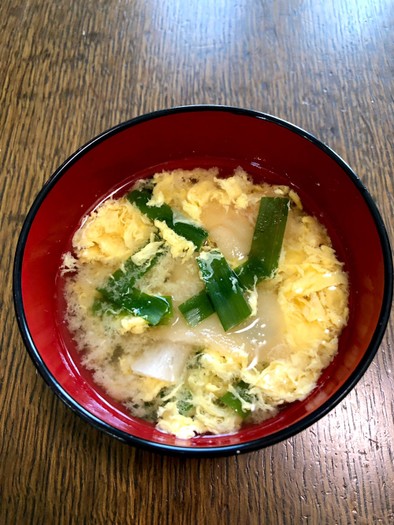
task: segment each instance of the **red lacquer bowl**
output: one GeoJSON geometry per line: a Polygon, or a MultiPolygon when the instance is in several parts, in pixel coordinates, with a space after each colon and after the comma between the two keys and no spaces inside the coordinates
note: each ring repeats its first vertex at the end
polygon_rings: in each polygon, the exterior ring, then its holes
{"type": "Polygon", "coordinates": [[[17,247],[14,270],[14,300],[18,322],[27,350],[44,379],[65,403],[84,419],[99,429],[127,443],[168,453],[195,456],[218,456],[254,450],[274,444],[301,431],[329,412],[352,389],[371,363],[381,341],[388,321],[392,297],[393,277],[391,252],[386,231],[380,215],[368,192],[348,165],[331,150],[308,133],[275,117],[247,110],[217,106],[190,106],[156,112],[131,120],[105,132],[77,151],[54,173],[36,198],[26,218],[17,247]],[[315,390],[303,401],[284,406],[277,416],[257,425],[251,425],[232,435],[202,436],[189,440],[181,440],[156,430],[153,425],[133,417],[94,383],[90,373],[81,366],[80,357],[63,321],[64,304],[59,294],[61,283],[59,272],[62,254],[70,246],[70,240],[82,217],[108,194],[162,169],[204,167],[218,166],[224,174],[240,165],[258,181],[288,184],[298,192],[307,210],[318,217],[327,228],[339,257],[343,261],[350,278],[350,317],[348,325],[341,335],[338,354],[322,375],[315,390]]]}

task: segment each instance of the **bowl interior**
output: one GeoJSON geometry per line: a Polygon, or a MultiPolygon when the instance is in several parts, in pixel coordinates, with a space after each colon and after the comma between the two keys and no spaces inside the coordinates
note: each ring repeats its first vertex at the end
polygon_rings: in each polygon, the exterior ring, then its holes
{"type": "Polygon", "coordinates": [[[191,108],[155,114],[126,123],[97,138],[66,162],[44,188],[33,206],[25,225],[21,262],[19,319],[31,355],[45,377],[66,402],[95,424],[127,440],[128,436],[165,446],[209,448],[237,446],[259,440],[259,446],[271,443],[306,426],[322,415],[350,389],[371,359],[376,348],[376,333],[385,299],[385,282],[387,271],[381,237],[368,195],[346,166],[335,155],[304,132],[270,117],[252,113],[220,108],[191,108]],[[288,184],[298,192],[307,210],[318,217],[327,228],[339,257],[343,261],[350,278],[350,320],[340,339],[339,351],[333,362],[323,373],[315,390],[305,400],[284,407],[277,416],[258,425],[252,425],[233,435],[197,437],[190,441],[183,441],[158,431],[150,424],[132,417],[93,382],[91,374],[82,367],[73,341],[63,321],[64,303],[61,292],[62,282],[58,272],[62,254],[69,248],[71,238],[82,217],[110,193],[122,190],[138,178],[149,176],[162,169],[204,167],[219,166],[224,176],[238,166],[242,166],[257,181],[288,184]]]}

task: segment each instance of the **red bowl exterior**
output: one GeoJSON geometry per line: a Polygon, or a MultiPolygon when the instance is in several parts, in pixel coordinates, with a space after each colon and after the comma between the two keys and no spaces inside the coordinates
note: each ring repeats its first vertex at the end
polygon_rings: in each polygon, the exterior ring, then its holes
{"type": "Polygon", "coordinates": [[[14,299],[17,317],[23,338],[34,363],[47,382],[68,406],[96,427],[128,443],[174,454],[213,456],[249,451],[271,445],[300,431],[327,413],[351,390],[370,364],[382,339],[389,317],[393,285],[391,252],[384,224],[368,192],[350,168],[331,150],[305,131],[272,116],[242,109],[216,106],[190,106],[156,112],[131,120],[104,133],[80,149],[59,168],[37,196],[23,226],[16,253],[14,271],[14,299]],[[289,184],[298,192],[307,209],[326,225],[340,259],[344,261],[350,280],[350,320],[340,339],[339,351],[333,362],[323,373],[316,388],[305,400],[285,406],[277,416],[260,424],[246,427],[236,434],[221,436],[199,436],[187,442],[158,431],[150,424],[130,416],[121,404],[115,402],[93,382],[91,374],[81,366],[79,355],[62,319],[63,304],[59,288],[59,269],[61,258],[83,216],[112,191],[163,168],[219,166],[225,172],[240,165],[257,180],[289,184]]]}

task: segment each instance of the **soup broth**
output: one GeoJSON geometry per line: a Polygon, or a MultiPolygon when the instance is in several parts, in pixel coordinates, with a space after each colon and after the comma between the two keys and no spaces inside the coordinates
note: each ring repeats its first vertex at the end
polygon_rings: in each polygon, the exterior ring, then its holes
{"type": "Polygon", "coordinates": [[[154,422],[159,429],[185,439],[204,433],[220,434],[236,432],[242,425],[273,417],[283,404],[303,399],[313,390],[322,371],[332,360],[338,349],[338,338],[348,319],[348,278],[324,228],[316,218],[305,213],[298,195],[287,186],[255,184],[240,167],[229,178],[219,178],[217,168],[163,171],[146,180],[138,182],[129,194],[119,198],[108,198],[84,219],[73,238],[71,251],[64,254],[62,270],[66,280],[67,323],[81,353],[84,365],[93,372],[95,380],[115,399],[122,402],[136,416],[154,422]],[[277,229],[267,226],[270,238],[264,239],[259,229],[264,199],[282,207],[286,200],[286,218],[278,214],[277,229]],[[268,276],[257,263],[259,244],[273,253],[280,237],[278,259],[268,276]],[[248,270],[249,280],[243,278],[242,267],[248,270]],[[278,230],[284,228],[283,238],[278,230]]]}

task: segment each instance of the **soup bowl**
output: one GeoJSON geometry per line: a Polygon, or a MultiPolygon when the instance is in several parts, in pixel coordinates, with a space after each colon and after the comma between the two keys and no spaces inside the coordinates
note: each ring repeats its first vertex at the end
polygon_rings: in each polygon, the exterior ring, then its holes
{"type": "Polygon", "coordinates": [[[60,166],[44,186],[34,201],[23,225],[16,251],[14,269],[14,300],[17,319],[26,348],[42,377],[65,404],[91,425],[126,443],[173,455],[206,456],[227,455],[255,450],[272,445],[303,430],[333,409],[353,388],[369,366],[381,342],[389,317],[393,287],[391,250],[383,221],[369,193],[349,166],[332,150],[307,132],[287,122],[266,114],[238,108],[219,106],[186,106],[155,112],[135,118],[104,132],[82,147],[60,166]],[[184,440],[160,431],[151,423],[133,416],[94,382],[91,372],[82,366],[80,354],[64,320],[65,302],[60,292],[62,277],[59,271],[63,254],[82,218],[108,195],[140,178],[148,177],[163,169],[209,167],[229,170],[242,166],[257,182],[287,184],[298,193],[306,209],[326,227],[338,256],[349,276],[349,320],[340,337],[337,355],[321,375],[316,387],[305,399],[283,406],[276,416],[257,424],[246,425],[236,433],[224,435],[203,435],[184,440]]]}

